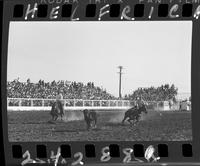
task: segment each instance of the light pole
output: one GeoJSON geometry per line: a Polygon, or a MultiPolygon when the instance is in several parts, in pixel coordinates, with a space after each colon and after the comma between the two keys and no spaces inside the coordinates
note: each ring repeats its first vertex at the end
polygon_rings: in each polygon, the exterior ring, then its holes
{"type": "Polygon", "coordinates": [[[118,66],[119,70],[118,74],[119,72],[119,99],[121,99],[121,95],[122,97],[121,92],[121,78],[123,66],[118,66]]]}

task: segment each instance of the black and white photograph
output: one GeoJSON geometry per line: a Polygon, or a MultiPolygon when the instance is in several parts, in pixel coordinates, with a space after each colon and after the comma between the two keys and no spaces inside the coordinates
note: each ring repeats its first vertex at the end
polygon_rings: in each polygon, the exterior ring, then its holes
{"type": "Polygon", "coordinates": [[[7,66],[7,102],[8,136],[9,142],[47,142],[78,141],[192,141],[192,135],[191,62],[192,30],[192,21],[151,21],[125,22],[115,21],[104,22],[94,21],[55,22],[35,21],[29,22],[11,21],[9,25],[9,32],[7,66]]]}

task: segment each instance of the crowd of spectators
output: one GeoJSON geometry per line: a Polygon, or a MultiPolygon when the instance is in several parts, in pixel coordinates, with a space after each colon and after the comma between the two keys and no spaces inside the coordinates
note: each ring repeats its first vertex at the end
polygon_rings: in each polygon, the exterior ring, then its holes
{"type": "MultiPolygon", "coordinates": [[[[59,91],[60,92],[61,92],[65,100],[66,99],[72,99],[95,100],[108,100],[117,99],[116,97],[110,94],[104,89],[97,86],[95,86],[93,82],[89,82],[86,84],[80,83],[82,82],[59,81],[45,82],[44,80],[40,80],[36,83],[31,82],[30,78],[26,82],[22,82],[17,79],[15,80],[7,82],[7,97],[10,98],[27,98],[50,99],[55,99],[59,91]]],[[[139,88],[136,90],[131,94],[125,95],[124,99],[131,100],[135,100],[138,96],[142,97],[143,100],[148,101],[160,101],[175,100],[175,98],[177,94],[178,89],[172,84],[171,87],[168,83],[164,85],[159,86],[161,87],[139,88]]]]}
{"type": "Polygon", "coordinates": [[[178,88],[175,87],[173,83],[171,86],[169,84],[165,84],[158,87],[141,88],[136,89],[138,90],[133,91],[133,93],[125,96],[125,99],[133,100],[137,98],[138,96],[142,98],[143,100],[148,101],[166,101],[173,100],[171,101],[176,102],[176,97],[178,92],[178,88]]]}
{"type": "Polygon", "coordinates": [[[84,84],[80,82],[58,81],[46,82],[44,80],[40,80],[36,83],[32,83],[29,78],[26,82],[20,82],[17,78],[16,80],[10,81],[7,82],[7,97],[10,98],[32,98],[51,99],[55,99],[56,95],[60,92],[62,93],[64,99],[77,99],[102,100],[106,100],[115,99],[115,97],[107,92],[106,90],[97,86],[95,86],[93,82],[89,82],[86,84],[84,84]]]}
{"type": "MultiPolygon", "coordinates": [[[[85,84],[79,82],[59,81],[45,82],[44,80],[40,80],[36,83],[33,83],[29,78],[26,82],[22,82],[18,79],[7,82],[7,98],[22,98],[31,99],[29,98],[38,99],[55,99],[59,92],[62,93],[64,99],[71,99],[94,100],[114,100],[118,98],[108,93],[105,89],[95,86],[93,82],[89,82],[85,84]]],[[[162,104],[164,103],[159,101],[171,101],[176,104],[176,97],[178,89],[173,85],[166,84],[159,87],[139,88],[131,94],[125,95],[122,99],[130,101],[134,101],[137,97],[141,97],[145,101],[150,102],[153,107],[159,103],[162,104]]],[[[37,106],[48,105],[52,105],[52,100],[46,100],[45,103],[42,103],[42,100],[34,100],[32,104],[30,100],[21,100],[21,102],[19,105],[19,100],[10,100],[9,105],[12,106],[20,106],[18,105],[27,106],[35,105],[37,106]]],[[[76,101],[75,105],[83,105],[82,101],[76,101]]],[[[68,105],[74,105],[73,101],[70,100],[68,105]]],[[[98,101],[96,104],[99,105],[98,101]]]]}

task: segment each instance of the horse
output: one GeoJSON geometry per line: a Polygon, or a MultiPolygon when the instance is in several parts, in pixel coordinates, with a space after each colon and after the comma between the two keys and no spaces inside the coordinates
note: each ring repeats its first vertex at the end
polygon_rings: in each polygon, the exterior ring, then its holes
{"type": "Polygon", "coordinates": [[[61,121],[63,116],[64,116],[64,112],[62,104],[60,101],[55,101],[57,102],[54,102],[51,109],[50,114],[52,116],[52,120],[55,121],[58,119],[59,115],[61,116],[61,121]]]}
{"type": "Polygon", "coordinates": [[[140,118],[142,112],[146,113],[147,115],[147,110],[145,105],[144,104],[138,108],[135,106],[129,109],[125,112],[124,117],[122,121],[123,124],[126,120],[131,124],[134,124],[134,121],[139,122],[139,118],[140,118]],[[127,119],[128,117],[128,121],[127,119]]]}
{"type": "Polygon", "coordinates": [[[97,118],[97,114],[95,110],[91,110],[85,109],[84,111],[83,109],[84,119],[87,125],[87,130],[91,129],[92,128],[96,128],[97,118]]]}

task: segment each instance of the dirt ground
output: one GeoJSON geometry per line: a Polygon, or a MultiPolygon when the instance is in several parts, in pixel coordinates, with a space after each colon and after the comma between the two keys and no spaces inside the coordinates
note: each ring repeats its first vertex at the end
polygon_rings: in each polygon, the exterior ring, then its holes
{"type": "Polygon", "coordinates": [[[48,111],[8,111],[8,136],[10,141],[68,141],[177,141],[192,140],[191,112],[167,111],[166,112],[160,111],[148,111],[148,114],[142,116],[141,120],[136,126],[132,126],[126,122],[123,126],[121,123],[124,115],[124,111],[120,111],[116,110],[112,111],[98,111],[98,117],[97,128],[89,131],[86,130],[86,124],[83,118],[83,113],[80,111],[65,111],[64,121],[58,120],[57,122],[53,123],[50,122],[51,117],[48,111]]]}

